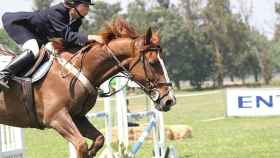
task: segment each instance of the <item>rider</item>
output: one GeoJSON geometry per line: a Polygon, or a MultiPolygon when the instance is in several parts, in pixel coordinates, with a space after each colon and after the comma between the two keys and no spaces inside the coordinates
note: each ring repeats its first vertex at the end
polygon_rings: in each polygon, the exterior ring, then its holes
{"type": "Polygon", "coordinates": [[[88,14],[90,5],[95,5],[89,0],[64,0],[64,3],[61,3],[44,10],[40,10],[33,12],[27,12],[5,13],[2,18],[4,28],[11,38],[18,44],[22,46],[24,52],[17,56],[4,70],[0,71],[0,75],[2,76],[0,80],[0,89],[9,89],[8,81],[14,76],[19,74],[23,70],[31,67],[35,63],[36,59],[39,55],[39,49],[42,45],[47,43],[52,38],[63,38],[66,45],[77,46],[83,46],[87,43],[91,41],[95,41],[101,43],[103,43],[102,37],[95,35],[87,35],[78,31],[82,23],[82,19],[88,14]]]}

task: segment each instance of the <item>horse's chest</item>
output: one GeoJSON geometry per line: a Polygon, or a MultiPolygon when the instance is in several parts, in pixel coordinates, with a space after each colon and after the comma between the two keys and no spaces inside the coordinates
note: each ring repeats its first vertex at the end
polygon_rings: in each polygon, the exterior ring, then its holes
{"type": "Polygon", "coordinates": [[[96,102],[97,96],[95,95],[86,95],[82,96],[79,96],[81,97],[74,99],[76,100],[72,102],[72,104],[70,112],[73,115],[79,115],[83,116],[85,115],[92,109],[96,102]]]}

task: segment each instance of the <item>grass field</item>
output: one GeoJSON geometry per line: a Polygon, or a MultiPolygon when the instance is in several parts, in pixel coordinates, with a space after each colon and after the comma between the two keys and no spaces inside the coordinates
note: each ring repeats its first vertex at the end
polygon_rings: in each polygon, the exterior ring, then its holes
{"type": "MultiPolygon", "coordinates": [[[[180,158],[280,158],[280,117],[245,118],[232,118],[220,119],[213,121],[206,121],[210,119],[223,117],[225,110],[225,100],[224,91],[221,90],[216,93],[211,94],[177,98],[177,105],[169,112],[165,114],[165,124],[187,124],[193,128],[193,137],[185,139],[184,141],[168,141],[168,144],[172,144],[176,146],[180,158]]],[[[27,129],[25,132],[25,141],[27,158],[68,158],[68,144],[57,134],[51,130],[42,131],[31,129],[27,129]]],[[[147,158],[151,157],[152,153],[151,149],[153,145],[146,143],[137,156],[141,158],[147,158]]],[[[130,103],[130,110],[143,108],[138,103],[146,103],[145,99],[141,98],[130,103]]],[[[102,120],[94,120],[94,124],[96,124],[102,129],[102,120]]],[[[186,92],[179,92],[176,94],[189,94],[186,92]]],[[[100,105],[98,104],[96,109],[100,109],[100,105]]]]}

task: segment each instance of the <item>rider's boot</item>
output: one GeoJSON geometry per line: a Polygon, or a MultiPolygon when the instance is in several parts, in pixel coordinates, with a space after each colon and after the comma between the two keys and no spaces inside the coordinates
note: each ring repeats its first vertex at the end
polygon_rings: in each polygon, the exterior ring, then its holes
{"type": "Polygon", "coordinates": [[[34,63],[36,58],[35,57],[31,50],[26,50],[21,54],[19,55],[14,59],[1,71],[0,72],[0,89],[3,90],[7,90],[10,88],[8,84],[9,80],[14,76],[18,75],[22,70],[25,70],[31,67],[34,63]]]}

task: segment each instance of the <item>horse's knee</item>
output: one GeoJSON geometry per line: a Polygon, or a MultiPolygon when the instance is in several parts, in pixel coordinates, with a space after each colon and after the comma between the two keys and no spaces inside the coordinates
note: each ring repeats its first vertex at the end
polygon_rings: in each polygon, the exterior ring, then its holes
{"type": "Polygon", "coordinates": [[[76,147],[78,152],[79,153],[83,153],[84,154],[88,152],[88,146],[85,140],[81,141],[80,140],[76,147]]]}

